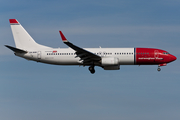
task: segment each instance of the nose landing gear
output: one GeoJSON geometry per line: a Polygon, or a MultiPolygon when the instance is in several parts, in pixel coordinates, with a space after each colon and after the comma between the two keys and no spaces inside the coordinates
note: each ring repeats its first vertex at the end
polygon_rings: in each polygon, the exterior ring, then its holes
{"type": "Polygon", "coordinates": [[[156,70],[161,71],[161,67],[160,69],[161,66],[166,66],[168,64],[166,63],[162,63],[164,64],[159,64],[158,67],[158,69],[156,70]]]}
{"type": "Polygon", "coordinates": [[[89,67],[89,71],[93,74],[95,73],[94,65],[93,65],[89,67]]]}
{"type": "Polygon", "coordinates": [[[158,66],[157,71],[159,71],[160,73],[161,69],[160,66],[159,68],[158,66]]]}

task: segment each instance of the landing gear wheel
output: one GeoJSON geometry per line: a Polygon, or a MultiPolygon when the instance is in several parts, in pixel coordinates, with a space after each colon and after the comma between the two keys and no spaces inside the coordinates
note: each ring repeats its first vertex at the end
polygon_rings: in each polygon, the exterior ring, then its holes
{"type": "Polygon", "coordinates": [[[157,71],[161,71],[161,68],[158,68],[157,71]]]}
{"type": "Polygon", "coordinates": [[[89,69],[89,70],[93,75],[95,72],[94,66],[90,66],[89,69]]]}

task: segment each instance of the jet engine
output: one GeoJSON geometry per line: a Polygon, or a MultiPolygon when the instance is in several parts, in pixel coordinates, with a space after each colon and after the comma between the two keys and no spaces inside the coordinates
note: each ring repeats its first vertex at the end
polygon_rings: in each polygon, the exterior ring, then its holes
{"type": "Polygon", "coordinates": [[[115,65],[119,65],[119,59],[114,57],[106,57],[102,58],[101,64],[103,65],[101,66],[108,66],[115,65]]]}
{"type": "Polygon", "coordinates": [[[101,64],[105,71],[106,70],[119,70],[120,69],[119,60],[118,58],[114,57],[106,57],[102,58],[101,64]]]}

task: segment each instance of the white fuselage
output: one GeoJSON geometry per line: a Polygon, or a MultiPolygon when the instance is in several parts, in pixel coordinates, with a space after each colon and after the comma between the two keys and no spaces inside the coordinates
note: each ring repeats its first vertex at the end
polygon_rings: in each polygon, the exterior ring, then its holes
{"type": "MultiPolygon", "coordinates": [[[[27,59],[30,60],[46,63],[50,64],[63,65],[82,65],[82,62],[78,56],[77,58],[75,52],[73,49],[69,48],[57,48],[59,49],[54,49],[36,50],[28,51],[28,53],[24,54],[16,54],[16,55],[27,59]]],[[[119,62],[119,65],[134,65],[134,58],[135,60],[134,53],[134,48],[84,48],[84,49],[89,51],[99,56],[104,57],[118,58],[119,62]]]]}

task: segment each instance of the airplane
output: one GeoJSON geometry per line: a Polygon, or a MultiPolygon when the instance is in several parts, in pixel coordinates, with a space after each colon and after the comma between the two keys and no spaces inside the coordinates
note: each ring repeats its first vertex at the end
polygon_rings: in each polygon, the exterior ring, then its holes
{"type": "Polygon", "coordinates": [[[95,66],[97,66],[101,67],[105,70],[118,70],[120,69],[120,65],[158,65],[157,71],[161,70],[160,66],[166,66],[168,62],[169,63],[176,60],[177,58],[173,55],[164,50],[153,48],[98,48],[82,48],[75,45],[68,41],[64,35],[60,30],[59,32],[62,39],[62,41],[70,48],[54,48],[38,44],[34,40],[23,27],[16,19],[9,19],[16,48],[8,45],[4,45],[13,51],[15,55],[26,59],[29,60],[45,63],[49,64],[60,65],[72,65],[89,66],[89,70],[93,75],[95,72],[95,66]]]}

